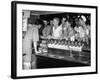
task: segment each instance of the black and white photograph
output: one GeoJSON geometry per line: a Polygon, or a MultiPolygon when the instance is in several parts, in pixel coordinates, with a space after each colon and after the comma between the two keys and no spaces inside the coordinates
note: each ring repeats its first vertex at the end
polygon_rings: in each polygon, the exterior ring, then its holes
{"type": "Polygon", "coordinates": [[[91,64],[91,43],[91,26],[90,19],[91,21],[91,16],[90,14],[72,13],[57,12],[41,11],[37,11],[23,10],[23,21],[22,26],[23,24],[22,37],[23,39],[22,44],[23,64],[23,69],[29,69],[48,68],[65,67],[69,67],[86,66],[90,66],[91,64]]]}
{"type": "Polygon", "coordinates": [[[28,2],[15,2],[12,2],[13,9],[12,7],[12,14],[14,15],[12,18],[12,27],[13,33],[12,35],[13,41],[12,60],[13,58],[12,64],[13,62],[12,68],[13,66],[12,73],[12,78],[29,77],[40,77],[42,76],[47,77],[45,76],[64,75],[82,74],[96,73],[97,71],[97,66],[96,58],[97,60],[96,41],[96,30],[97,24],[96,26],[97,16],[96,12],[98,7],[94,6],[87,6],[67,5],[61,4],[63,5],[57,4],[35,3],[28,2]]]}

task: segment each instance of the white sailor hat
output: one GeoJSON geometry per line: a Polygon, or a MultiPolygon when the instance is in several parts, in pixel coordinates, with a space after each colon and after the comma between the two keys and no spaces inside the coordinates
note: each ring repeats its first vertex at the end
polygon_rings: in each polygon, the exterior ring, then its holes
{"type": "Polygon", "coordinates": [[[83,14],[81,17],[84,21],[85,22],[86,22],[86,18],[83,14]]]}

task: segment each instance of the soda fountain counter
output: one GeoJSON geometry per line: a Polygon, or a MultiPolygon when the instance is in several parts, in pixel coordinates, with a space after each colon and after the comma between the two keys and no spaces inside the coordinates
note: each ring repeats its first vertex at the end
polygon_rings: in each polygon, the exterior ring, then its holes
{"type": "Polygon", "coordinates": [[[53,38],[47,37],[49,38],[41,36],[39,47],[38,50],[39,48],[40,53],[38,53],[36,54],[37,58],[37,64],[38,68],[45,68],[46,66],[49,67],[67,67],[82,66],[89,66],[91,65],[91,61],[90,56],[91,56],[90,45],[90,40],[89,38],[88,42],[84,41],[77,41],[79,40],[72,41],[65,39],[58,38],[60,39],[55,38],[51,37],[53,38]]]}

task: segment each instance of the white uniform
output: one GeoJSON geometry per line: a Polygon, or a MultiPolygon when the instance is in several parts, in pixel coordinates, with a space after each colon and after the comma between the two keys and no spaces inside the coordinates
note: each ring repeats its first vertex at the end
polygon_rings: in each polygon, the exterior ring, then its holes
{"type": "Polygon", "coordinates": [[[32,47],[32,42],[37,41],[39,41],[39,38],[38,29],[36,25],[31,25],[28,29],[24,38],[22,42],[22,53],[27,55],[24,57],[24,61],[26,62],[30,62],[31,61],[32,47]]]}
{"type": "Polygon", "coordinates": [[[79,33],[81,38],[84,38],[85,36],[85,30],[81,27],[79,27],[79,33]]]}
{"type": "Polygon", "coordinates": [[[53,27],[53,37],[57,37],[55,38],[61,37],[62,33],[62,26],[58,26],[57,28],[53,27]]]}

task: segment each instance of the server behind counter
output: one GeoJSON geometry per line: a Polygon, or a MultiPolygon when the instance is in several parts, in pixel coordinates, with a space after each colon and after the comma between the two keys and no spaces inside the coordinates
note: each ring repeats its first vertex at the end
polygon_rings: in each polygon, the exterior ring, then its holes
{"type": "MultiPolygon", "coordinates": [[[[39,40],[39,34],[38,30],[40,29],[41,25],[42,24],[39,24],[36,20],[36,23],[34,24],[28,24],[28,28],[24,37],[23,42],[22,40],[23,44],[22,46],[24,47],[22,47],[23,59],[23,68],[26,69],[30,69],[31,67],[31,62],[32,58],[31,60],[32,52],[32,43],[34,46],[35,53],[38,53],[37,44],[37,43],[39,40]]],[[[34,62],[34,67],[34,69],[36,65],[34,62]]],[[[33,61],[35,62],[37,61],[33,61]]]]}

